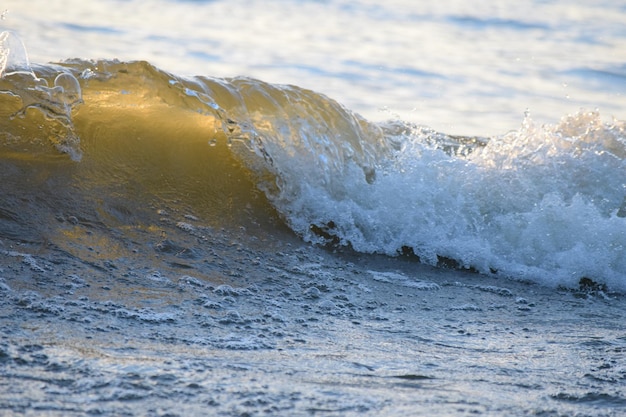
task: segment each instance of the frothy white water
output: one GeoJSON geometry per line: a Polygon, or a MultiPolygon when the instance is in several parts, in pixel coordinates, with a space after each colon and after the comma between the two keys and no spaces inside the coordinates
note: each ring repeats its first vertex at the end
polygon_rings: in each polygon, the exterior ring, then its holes
{"type": "MultiPolygon", "coordinates": [[[[261,171],[267,167],[272,174],[259,181],[289,225],[310,242],[332,238],[361,252],[394,255],[408,247],[425,262],[436,265],[442,258],[455,260],[460,266],[519,279],[529,279],[553,286],[575,286],[583,276],[605,283],[615,290],[626,290],[626,168],[626,128],[623,121],[603,122],[598,112],[582,112],[564,118],[559,124],[538,126],[527,116],[520,129],[491,139],[453,137],[405,122],[391,122],[376,126],[327,97],[296,87],[271,85],[247,78],[195,81],[206,97],[185,87],[183,95],[198,98],[220,120],[227,135],[262,157],[261,171]],[[228,88],[226,96],[212,92],[210,85],[228,88]],[[277,184],[266,184],[275,177],[277,184]]],[[[61,118],[69,132],[55,143],[60,150],[71,153],[75,139],[70,117],[73,105],[81,102],[81,88],[76,78],[68,73],[56,75],[53,88],[26,68],[37,85],[25,89],[28,100],[24,109],[35,107],[61,118]]],[[[244,156],[244,163],[259,173],[256,161],[244,156]]],[[[12,68],[14,59],[7,55],[4,67],[12,68]]]]}
{"type": "Polygon", "coordinates": [[[375,181],[369,183],[358,166],[347,159],[342,169],[318,173],[319,165],[304,164],[306,155],[271,155],[279,175],[289,186],[283,186],[275,202],[293,228],[310,241],[321,241],[320,230],[359,251],[394,255],[408,246],[425,262],[436,264],[442,257],[454,259],[462,266],[517,279],[532,280],[550,286],[577,286],[580,279],[586,277],[605,283],[614,289],[626,290],[626,206],[626,127],[623,122],[603,123],[598,113],[581,113],[563,118],[559,124],[536,126],[528,116],[519,130],[489,140],[485,146],[461,147],[453,151],[442,146],[446,137],[415,126],[396,124],[389,139],[396,149],[391,157],[381,158],[375,181]]]}

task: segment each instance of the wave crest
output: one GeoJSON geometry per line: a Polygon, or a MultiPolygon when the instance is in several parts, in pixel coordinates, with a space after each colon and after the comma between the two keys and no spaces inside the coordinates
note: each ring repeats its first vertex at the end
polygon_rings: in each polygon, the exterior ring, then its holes
{"type": "Polygon", "coordinates": [[[323,95],[294,86],[274,85],[248,78],[176,77],[145,62],[75,61],[33,68],[32,74],[6,74],[0,79],[1,121],[4,133],[3,153],[18,152],[33,155],[34,148],[51,144],[75,157],[81,153],[79,189],[112,192],[120,181],[134,184],[133,199],[140,200],[155,195],[192,206],[217,223],[230,216],[241,223],[241,216],[231,214],[235,205],[241,213],[252,210],[254,218],[272,217],[274,208],[289,227],[310,242],[343,244],[361,252],[395,255],[407,249],[432,265],[449,258],[459,266],[552,285],[576,286],[580,278],[589,277],[621,290],[626,289],[626,262],[622,254],[626,243],[626,129],[624,121],[603,122],[598,112],[580,111],[553,125],[536,126],[528,115],[519,130],[491,138],[452,136],[400,121],[371,123],[323,95]]]}

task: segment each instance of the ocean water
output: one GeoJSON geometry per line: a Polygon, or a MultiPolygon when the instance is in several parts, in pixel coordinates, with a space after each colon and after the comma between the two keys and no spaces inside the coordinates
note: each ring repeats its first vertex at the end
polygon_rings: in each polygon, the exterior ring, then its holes
{"type": "Polygon", "coordinates": [[[575,6],[566,2],[392,2],[258,1],[92,1],[7,2],[0,5],[0,404],[2,415],[473,415],[618,416],[626,412],[626,249],[626,8],[618,1],[575,6]]]}

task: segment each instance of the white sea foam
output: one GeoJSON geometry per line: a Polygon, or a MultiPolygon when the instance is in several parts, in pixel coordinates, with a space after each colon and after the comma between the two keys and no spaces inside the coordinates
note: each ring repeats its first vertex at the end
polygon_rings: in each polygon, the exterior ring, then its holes
{"type": "Polygon", "coordinates": [[[546,285],[576,287],[581,277],[588,277],[620,290],[626,289],[626,223],[624,201],[626,194],[626,128],[623,122],[603,123],[598,113],[579,112],[554,125],[536,126],[528,116],[519,130],[489,140],[486,146],[479,146],[467,155],[446,151],[423,130],[408,126],[402,135],[391,138],[399,149],[391,159],[381,159],[375,181],[371,184],[364,178],[363,171],[347,160],[341,169],[333,168],[332,175],[321,176],[314,172],[304,172],[308,166],[293,161],[294,155],[282,166],[282,155],[271,155],[283,181],[298,182],[284,188],[275,201],[294,229],[311,241],[324,240],[310,228],[313,224],[359,251],[394,255],[408,246],[425,262],[435,264],[443,257],[456,260],[461,266],[518,279],[530,279],[546,285]],[[288,170],[297,165],[297,174],[288,170]]]}
{"type": "Polygon", "coordinates": [[[405,287],[413,288],[426,291],[439,290],[440,286],[434,282],[411,279],[405,275],[399,273],[375,271],[368,271],[374,280],[377,281],[387,283],[391,283],[405,287]]]}

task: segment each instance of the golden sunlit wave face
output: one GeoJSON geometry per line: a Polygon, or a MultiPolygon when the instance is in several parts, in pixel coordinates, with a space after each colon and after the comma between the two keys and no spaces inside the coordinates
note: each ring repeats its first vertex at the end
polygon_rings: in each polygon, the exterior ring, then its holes
{"type": "MultiPolygon", "coordinates": [[[[155,225],[160,219],[144,210],[164,204],[182,211],[188,207],[211,224],[263,224],[269,227],[282,222],[308,242],[348,246],[358,251],[396,255],[408,250],[425,262],[437,265],[444,259],[453,259],[456,265],[489,273],[493,271],[531,279],[549,271],[558,283],[570,276],[607,274],[600,262],[589,270],[587,258],[599,250],[609,257],[609,276],[625,266],[619,253],[624,206],[623,173],[624,147],[623,122],[604,123],[597,112],[582,112],[566,117],[557,125],[536,126],[528,115],[520,129],[498,137],[486,138],[445,135],[426,127],[400,121],[373,124],[320,93],[292,86],[279,86],[244,77],[225,79],[202,77],[185,78],[166,73],[145,62],[89,61],[73,60],[60,65],[34,67],[32,72],[7,74],[2,79],[3,155],[21,170],[27,161],[50,161],[34,167],[36,178],[58,178],[37,182],[52,200],[71,200],[70,193],[79,193],[87,202],[84,209],[108,227],[127,227],[158,240],[155,225]],[[601,238],[590,232],[596,226],[606,231],[601,238]],[[56,191],[49,184],[67,182],[56,191]],[[581,221],[581,217],[597,219],[592,223],[581,221]]],[[[80,232],[70,227],[56,237],[80,242],[80,232]]]]}

